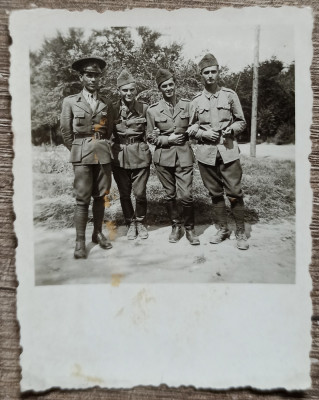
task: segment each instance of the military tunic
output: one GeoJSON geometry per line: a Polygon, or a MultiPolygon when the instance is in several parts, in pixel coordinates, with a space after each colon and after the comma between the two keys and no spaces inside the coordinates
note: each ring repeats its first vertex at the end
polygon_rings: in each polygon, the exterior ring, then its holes
{"type": "Polygon", "coordinates": [[[192,135],[197,141],[196,157],[198,161],[199,168],[204,184],[213,198],[222,196],[225,190],[227,196],[238,198],[242,197],[241,182],[242,172],[239,157],[239,152],[238,143],[234,137],[245,129],[246,123],[240,102],[237,95],[233,90],[222,87],[218,87],[216,93],[212,94],[205,90],[193,98],[190,108],[191,118],[191,123],[197,123],[199,126],[197,133],[192,135]],[[203,133],[208,130],[212,130],[220,133],[219,139],[215,142],[207,140],[203,137],[203,133]],[[232,129],[232,134],[223,136],[222,131],[227,128],[232,129]]]}
{"type": "Polygon", "coordinates": [[[144,168],[149,166],[151,162],[151,154],[145,137],[146,117],[146,112],[148,105],[139,101],[135,101],[129,109],[126,105],[119,101],[112,104],[113,134],[113,139],[112,148],[114,157],[113,164],[126,169],[144,168]]]}
{"type": "Polygon", "coordinates": [[[145,217],[147,209],[146,186],[150,173],[151,153],[145,137],[146,119],[146,111],[149,105],[135,100],[129,107],[121,100],[112,104],[112,110],[113,130],[112,149],[114,157],[112,164],[113,175],[119,190],[122,209],[125,219],[128,225],[134,218],[138,221],[142,221],[145,217]],[[136,208],[134,213],[134,211],[131,199],[131,193],[132,189],[136,200],[136,208]]]}
{"type": "Polygon", "coordinates": [[[111,184],[111,168],[110,164],[112,156],[111,151],[109,125],[111,121],[109,118],[109,107],[104,97],[98,96],[95,109],[92,109],[86,100],[83,91],[79,93],[65,98],[63,102],[60,124],[61,124],[61,131],[65,145],[70,151],[70,161],[74,167],[75,178],[74,185],[77,203],[80,204],[89,204],[91,196],[96,197],[104,196],[109,191],[111,184]]]}
{"type": "Polygon", "coordinates": [[[147,112],[147,138],[150,143],[156,145],[154,153],[153,159],[157,174],[163,186],[166,193],[166,201],[176,200],[176,186],[178,189],[182,203],[186,206],[192,204],[193,199],[192,188],[194,155],[186,131],[188,129],[190,116],[189,108],[190,100],[182,99],[178,101],[175,107],[170,107],[163,99],[158,102],[150,106],[147,112]],[[172,132],[185,135],[185,141],[182,145],[170,144],[168,138],[172,132]],[[154,128],[158,128],[160,132],[158,135],[153,132],[154,128]]]}

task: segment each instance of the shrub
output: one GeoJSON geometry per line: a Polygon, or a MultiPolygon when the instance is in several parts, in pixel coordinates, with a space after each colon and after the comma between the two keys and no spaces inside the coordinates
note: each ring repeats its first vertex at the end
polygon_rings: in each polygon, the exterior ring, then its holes
{"type": "Polygon", "coordinates": [[[44,146],[38,147],[33,146],[33,171],[41,173],[60,173],[72,175],[73,169],[72,164],[68,162],[69,152],[64,145],[60,145],[56,147],[48,147],[44,146]]]}
{"type": "Polygon", "coordinates": [[[277,145],[281,145],[286,144],[295,143],[295,127],[289,123],[282,123],[277,130],[276,134],[275,134],[273,142],[277,145]]]}

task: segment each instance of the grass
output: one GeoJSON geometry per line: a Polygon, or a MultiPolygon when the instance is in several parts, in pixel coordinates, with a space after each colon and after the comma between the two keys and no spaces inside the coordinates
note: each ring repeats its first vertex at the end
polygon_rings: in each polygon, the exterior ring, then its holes
{"type": "MultiPolygon", "coordinates": [[[[251,223],[289,217],[295,214],[295,165],[293,161],[286,161],[271,159],[254,159],[249,157],[241,156],[243,171],[243,189],[245,194],[246,220],[251,223]]],[[[33,147],[33,173],[34,213],[34,223],[54,228],[73,227],[73,215],[75,201],[73,195],[73,169],[71,164],[67,162],[69,153],[62,145],[54,148],[33,147]]],[[[155,170],[152,165],[150,178],[147,186],[148,210],[147,223],[152,224],[158,224],[169,223],[163,203],[164,195],[162,187],[156,176],[155,170]]],[[[194,199],[196,211],[196,223],[200,224],[211,223],[213,219],[211,201],[203,184],[196,164],[194,174],[194,199]]],[[[119,199],[119,195],[116,185],[113,180],[111,191],[108,197],[108,206],[105,212],[106,219],[120,224],[124,223],[119,199]]]]}

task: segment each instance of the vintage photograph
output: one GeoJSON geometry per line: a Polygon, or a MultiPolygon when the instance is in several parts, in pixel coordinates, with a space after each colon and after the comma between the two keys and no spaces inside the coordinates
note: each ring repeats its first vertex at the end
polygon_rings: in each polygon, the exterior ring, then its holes
{"type": "Polygon", "coordinates": [[[204,31],[197,27],[192,29],[170,26],[102,26],[98,29],[60,26],[43,28],[31,45],[30,58],[31,118],[32,128],[35,285],[57,285],[73,283],[171,283],[225,283],[295,283],[295,62],[293,25],[252,25],[236,26],[220,35],[221,27],[213,25],[204,31]]]}
{"type": "Polygon", "coordinates": [[[10,18],[11,53],[10,90],[12,97],[12,131],[14,135],[14,193],[17,281],[17,315],[20,327],[21,390],[76,389],[98,386],[108,388],[130,388],[143,385],[191,386],[197,388],[224,389],[238,387],[298,390],[310,387],[311,305],[311,281],[308,270],[311,257],[311,204],[310,171],[312,96],[310,79],[312,16],[309,8],[239,8],[215,11],[138,9],[105,13],[39,9],[13,12],[10,18]]]}

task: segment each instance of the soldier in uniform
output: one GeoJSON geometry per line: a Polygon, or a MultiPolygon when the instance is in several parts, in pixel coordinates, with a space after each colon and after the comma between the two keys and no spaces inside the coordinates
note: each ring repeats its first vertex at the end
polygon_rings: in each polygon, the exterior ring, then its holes
{"type": "Polygon", "coordinates": [[[194,97],[191,103],[191,112],[193,125],[189,128],[190,137],[196,138],[198,143],[196,156],[202,180],[212,199],[215,216],[219,228],[215,236],[211,238],[210,242],[216,244],[221,242],[231,235],[227,225],[227,218],[224,192],[229,199],[236,226],[237,247],[245,251],[249,247],[244,227],[244,209],[243,194],[241,185],[242,171],[240,162],[238,145],[235,137],[245,129],[246,124],[241,105],[237,95],[233,90],[218,86],[219,67],[216,58],[211,54],[206,54],[199,63],[199,67],[204,86],[203,92],[194,97]]]}
{"type": "Polygon", "coordinates": [[[148,239],[148,233],[144,223],[147,210],[146,186],[150,173],[151,154],[145,137],[146,119],[146,111],[148,107],[146,104],[136,100],[136,84],[134,78],[124,69],[118,77],[117,82],[118,91],[120,98],[116,103],[112,104],[113,138],[112,150],[114,157],[112,164],[113,175],[119,189],[121,205],[126,223],[128,227],[127,237],[129,240],[134,239],[138,236],[143,239],[148,239]],[[131,199],[131,195],[132,189],[136,200],[136,206],[134,211],[131,199]]]}
{"type": "Polygon", "coordinates": [[[200,244],[199,240],[194,231],[194,212],[192,188],[194,155],[188,139],[187,131],[190,117],[189,110],[190,100],[176,98],[175,85],[175,80],[172,74],[167,70],[163,69],[159,69],[156,78],[157,86],[163,97],[160,101],[150,106],[147,111],[147,135],[148,141],[156,146],[153,158],[154,163],[158,177],[165,191],[165,200],[168,214],[171,220],[172,226],[172,230],[169,236],[169,242],[176,243],[182,236],[181,224],[183,215],[185,229],[187,238],[192,245],[196,245],[200,244]],[[179,210],[176,201],[178,191],[181,199],[183,211],[182,216],[179,210]]]}
{"type": "Polygon", "coordinates": [[[65,145],[70,151],[70,161],[73,165],[75,178],[74,185],[76,200],[75,218],[76,236],[76,244],[74,254],[75,259],[86,258],[85,234],[88,217],[88,209],[92,195],[93,198],[93,213],[94,229],[91,241],[98,244],[106,250],[113,246],[102,233],[102,227],[104,216],[104,196],[109,193],[111,182],[111,150],[108,133],[109,116],[106,99],[99,95],[99,79],[106,64],[104,60],[96,57],[88,57],[77,60],[72,64],[72,68],[79,72],[79,76],[83,89],[80,93],[66,97],[63,102],[61,118],[61,130],[65,145]]]}

